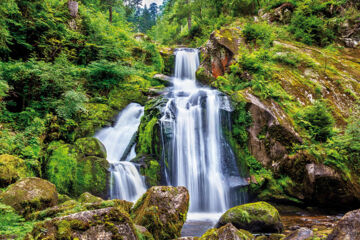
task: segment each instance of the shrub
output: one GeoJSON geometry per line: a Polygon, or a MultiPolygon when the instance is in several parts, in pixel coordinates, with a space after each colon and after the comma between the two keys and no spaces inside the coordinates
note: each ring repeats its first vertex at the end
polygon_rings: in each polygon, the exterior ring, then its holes
{"type": "Polygon", "coordinates": [[[253,23],[247,23],[244,28],[243,33],[245,37],[248,42],[255,42],[258,44],[263,45],[267,47],[271,46],[273,41],[274,37],[269,25],[264,23],[257,23],[251,24],[253,23]]]}
{"type": "Polygon", "coordinates": [[[327,21],[322,18],[315,15],[311,14],[306,15],[303,10],[299,9],[301,10],[297,10],[292,18],[290,23],[289,30],[294,34],[295,38],[306,44],[311,45],[318,44],[316,45],[325,46],[331,43],[335,38],[334,30],[332,30],[327,21]]]}
{"type": "Polygon", "coordinates": [[[333,135],[334,120],[330,112],[327,108],[326,103],[322,101],[315,101],[313,105],[309,106],[297,113],[296,118],[299,125],[304,128],[308,131],[311,137],[317,141],[325,142],[327,139],[333,135]]]}

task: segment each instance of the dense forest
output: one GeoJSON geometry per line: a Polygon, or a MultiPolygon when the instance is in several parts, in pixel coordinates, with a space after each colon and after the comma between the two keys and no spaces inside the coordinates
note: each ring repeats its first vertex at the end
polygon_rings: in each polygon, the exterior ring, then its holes
{"type": "Polygon", "coordinates": [[[246,202],[255,202],[232,208],[222,216],[215,227],[204,234],[200,239],[254,239],[275,239],[359,239],[360,213],[356,210],[339,219],[335,217],[330,225],[317,223],[316,227],[307,226],[312,233],[305,238],[288,238],[296,228],[281,215],[291,207],[293,212],[305,210],[311,215],[343,216],[345,212],[359,208],[360,198],[360,2],[355,0],[164,0],[160,6],[155,3],[146,6],[141,0],[0,0],[0,239],[176,239],[181,237],[181,232],[189,206],[189,195],[184,188],[157,187],[166,183],[166,169],[171,168],[169,157],[165,154],[164,129],[161,121],[166,107],[171,78],[174,73],[175,57],[178,48],[191,48],[199,50],[200,64],[195,74],[199,85],[220,91],[231,103],[230,127],[221,126],[224,140],[232,149],[239,175],[247,181],[246,186],[236,190],[247,195],[246,202]],[[130,161],[137,165],[149,190],[134,204],[123,200],[109,199],[109,188],[112,183],[109,164],[105,147],[94,135],[102,128],[114,126],[118,114],[132,102],[144,106],[144,116],[128,148],[134,146],[136,157],[130,161]],[[226,230],[235,236],[225,238],[226,230]],[[75,215],[84,212],[85,220],[75,215]]]}

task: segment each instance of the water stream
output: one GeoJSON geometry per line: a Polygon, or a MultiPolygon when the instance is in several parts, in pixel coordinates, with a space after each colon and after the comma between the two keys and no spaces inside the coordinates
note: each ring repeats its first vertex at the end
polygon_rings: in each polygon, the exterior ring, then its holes
{"type": "Polygon", "coordinates": [[[140,105],[135,103],[131,103],[124,109],[120,113],[117,118],[115,125],[112,127],[105,128],[98,132],[95,136],[97,138],[104,144],[107,152],[107,159],[110,164],[111,179],[110,180],[110,199],[121,199],[131,201],[135,201],[146,191],[146,187],[144,177],[140,175],[135,165],[129,161],[136,157],[135,148],[135,136],[139,126],[141,118],[144,113],[144,108],[140,105]]]}

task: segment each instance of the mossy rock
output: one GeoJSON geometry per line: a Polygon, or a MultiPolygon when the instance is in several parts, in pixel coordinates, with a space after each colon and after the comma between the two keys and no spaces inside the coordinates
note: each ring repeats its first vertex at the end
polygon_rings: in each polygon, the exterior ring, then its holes
{"type": "Polygon", "coordinates": [[[76,130],[76,138],[79,138],[93,136],[96,132],[98,130],[105,126],[110,125],[115,116],[117,112],[117,111],[112,108],[106,104],[98,103],[87,103],[85,108],[89,111],[88,112],[81,120],[77,129],[76,130]]]}
{"type": "Polygon", "coordinates": [[[109,164],[107,160],[102,158],[95,157],[93,156],[82,158],[77,160],[76,175],[74,186],[74,194],[77,196],[84,192],[89,192],[94,195],[104,198],[108,197],[107,196],[107,191],[109,176],[109,164]]]}
{"type": "Polygon", "coordinates": [[[275,207],[268,203],[264,202],[255,202],[234,207],[230,209],[222,215],[218,222],[216,226],[219,227],[226,225],[228,223],[232,223],[235,227],[257,233],[281,233],[283,230],[283,226],[281,222],[279,213],[275,207]]]}
{"type": "Polygon", "coordinates": [[[49,218],[61,217],[80,212],[84,211],[101,209],[105,208],[114,207],[120,208],[129,213],[134,203],[123,200],[113,199],[115,200],[103,200],[91,203],[83,202],[79,202],[74,200],[70,200],[56,206],[40,211],[31,214],[28,218],[34,220],[43,220],[49,218]]]}
{"type": "Polygon", "coordinates": [[[86,138],[81,138],[76,140],[75,145],[79,154],[81,154],[85,156],[95,156],[101,158],[105,158],[105,160],[107,156],[106,154],[106,150],[103,144],[97,139],[93,137],[88,137],[86,138]]]}
{"type": "Polygon", "coordinates": [[[56,218],[42,222],[36,225],[33,230],[25,239],[35,239],[33,240],[42,239],[82,239],[95,240],[99,239],[106,240],[119,239],[136,240],[140,239],[133,223],[128,213],[121,208],[112,207],[101,209],[81,212],[62,217],[56,218]]]}
{"type": "Polygon", "coordinates": [[[131,215],[135,224],[143,226],[152,234],[154,238],[158,240],[173,239],[181,236],[181,230],[186,218],[189,205],[189,193],[185,187],[174,187],[163,186],[159,187],[152,187],[139,199],[131,211],[131,215]]]}
{"type": "Polygon", "coordinates": [[[230,223],[229,223],[224,226],[218,229],[211,229],[206,232],[200,239],[201,240],[249,240],[253,240],[254,236],[249,232],[245,230],[241,229],[239,230],[236,228],[230,223]]]}
{"type": "Polygon", "coordinates": [[[58,194],[55,185],[43,179],[37,178],[24,178],[13,184],[9,186],[7,190],[0,195],[0,202],[8,205],[13,207],[20,215],[26,216],[33,212],[54,206],[58,203],[58,194]]]}
{"type": "Polygon", "coordinates": [[[5,154],[2,155],[0,155],[0,188],[4,188],[20,179],[20,178],[29,177],[33,174],[32,173],[27,167],[24,161],[16,156],[5,154]]]}
{"type": "Polygon", "coordinates": [[[149,186],[157,186],[161,185],[161,175],[162,177],[161,171],[161,167],[158,161],[152,158],[152,156],[148,155],[140,155],[131,161],[140,165],[140,171],[142,175],[146,177],[146,184],[149,186]]]}
{"type": "Polygon", "coordinates": [[[84,156],[83,152],[78,152],[77,147],[59,142],[54,142],[49,145],[48,150],[49,155],[50,155],[47,166],[47,176],[50,181],[55,184],[60,193],[72,196],[78,196],[84,192],[88,192],[92,194],[103,198],[107,198],[107,188],[109,176],[109,164],[106,159],[94,156],[84,156]]]}
{"type": "Polygon", "coordinates": [[[144,227],[139,225],[135,225],[135,227],[137,231],[139,238],[139,239],[144,240],[154,240],[154,238],[150,232],[144,227]]]}
{"type": "Polygon", "coordinates": [[[86,192],[82,194],[81,194],[78,199],[78,202],[83,203],[96,203],[101,202],[104,200],[91,194],[87,192],[86,192]]]}

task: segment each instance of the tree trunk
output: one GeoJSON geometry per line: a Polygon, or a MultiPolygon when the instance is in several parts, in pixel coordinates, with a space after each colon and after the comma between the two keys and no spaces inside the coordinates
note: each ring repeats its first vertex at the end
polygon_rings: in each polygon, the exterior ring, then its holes
{"type": "Polygon", "coordinates": [[[109,22],[112,23],[113,19],[113,9],[111,5],[109,8],[109,22]]]}
{"type": "Polygon", "coordinates": [[[69,0],[68,3],[68,7],[70,14],[73,18],[76,18],[78,13],[78,2],[71,0],[69,0]]]}
{"type": "Polygon", "coordinates": [[[188,22],[188,28],[189,32],[190,32],[192,25],[191,11],[190,6],[190,0],[187,0],[187,2],[189,10],[188,13],[189,11],[187,20],[188,22]]]}

